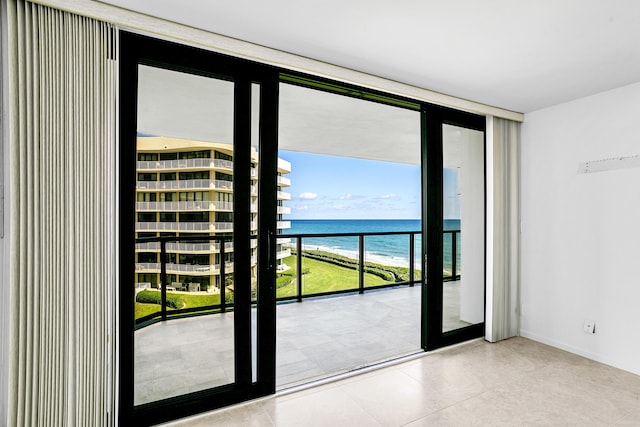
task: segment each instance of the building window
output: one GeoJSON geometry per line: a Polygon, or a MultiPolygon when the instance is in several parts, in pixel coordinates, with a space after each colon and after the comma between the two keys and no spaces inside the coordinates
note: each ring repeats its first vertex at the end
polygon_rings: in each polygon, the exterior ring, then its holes
{"type": "Polygon", "coordinates": [[[138,153],[138,161],[157,161],[158,159],[158,154],[156,153],[138,153]]]}
{"type": "Polygon", "coordinates": [[[160,160],[177,160],[177,153],[173,152],[174,153],[160,153],[160,160]]]}
{"type": "Polygon", "coordinates": [[[155,222],[156,220],[156,214],[153,212],[138,212],[138,222],[155,222]]]}
{"type": "Polygon", "coordinates": [[[214,157],[216,158],[214,159],[219,159],[223,160],[232,161],[233,159],[233,157],[232,156],[222,152],[216,151],[215,152],[214,157]]]}
{"type": "Polygon", "coordinates": [[[156,200],[157,194],[155,193],[154,193],[141,192],[137,193],[137,201],[140,202],[155,202],[156,200]]]}
{"type": "Polygon", "coordinates": [[[233,213],[229,212],[216,212],[215,215],[215,221],[218,222],[232,222],[233,220],[233,213]]]}
{"type": "Polygon", "coordinates": [[[179,175],[179,179],[182,180],[192,180],[205,179],[209,179],[209,171],[196,171],[194,172],[180,172],[179,175]]]}
{"type": "Polygon", "coordinates": [[[176,193],[168,192],[162,192],[164,193],[160,193],[160,201],[165,202],[170,202],[175,201],[177,200],[176,195],[176,193]]]}
{"type": "Polygon", "coordinates": [[[157,253],[151,252],[141,252],[137,254],[139,264],[140,263],[154,263],[158,262],[157,255],[157,253]]]}
{"type": "Polygon", "coordinates": [[[204,150],[200,151],[196,151],[184,152],[179,153],[179,159],[185,159],[206,158],[210,158],[211,154],[210,150],[204,150]]]}
{"type": "Polygon", "coordinates": [[[160,212],[159,217],[160,215],[160,222],[176,222],[176,212],[160,212]]]}
{"type": "Polygon", "coordinates": [[[229,181],[233,181],[233,177],[232,175],[221,172],[216,172],[215,174],[215,178],[216,180],[229,181]]]}
{"type": "Polygon", "coordinates": [[[168,172],[166,173],[160,173],[160,181],[175,181],[176,179],[176,173],[174,172],[168,172]]]}
{"type": "Polygon", "coordinates": [[[138,173],[137,176],[137,180],[140,181],[157,181],[157,174],[155,173],[138,173]]]}
{"type": "Polygon", "coordinates": [[[181,222],[209,222],[209,212],[181,212],[179,217],[181,222]]]}

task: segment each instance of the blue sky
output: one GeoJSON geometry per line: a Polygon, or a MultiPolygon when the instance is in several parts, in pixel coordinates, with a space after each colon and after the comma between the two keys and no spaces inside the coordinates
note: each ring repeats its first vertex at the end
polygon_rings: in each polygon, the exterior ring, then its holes
{"type": "MultiPolygon", "coordinates": [[[[290,214],[284,219],[420,219],[421,201],[420,167],[415,165],[314,154],[280,150],[279,157],[290,162],[292,171],[288,176],[291,180],[291,187],[283,189],[292,195],[291,201],[284,203],[292,209],[290,214]]],[[[450,218],[456,217],[456,208],[448,206],[457,203],[455,192],[455,173],[445,171],[445,203],[445,217],[450,218]]]]}

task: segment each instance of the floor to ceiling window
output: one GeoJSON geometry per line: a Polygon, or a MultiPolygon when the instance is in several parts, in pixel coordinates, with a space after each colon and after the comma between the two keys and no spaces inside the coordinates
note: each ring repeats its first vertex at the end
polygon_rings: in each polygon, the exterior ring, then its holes
{"type": "Polygon", "coordinates": [[[484,118],[309,76],[289,74],[272,67],[124,32],[121,62],[120,230],[121,258],[121,418],[147,425],[268,394],[284,388],[482,335],[484,313],[484,118]]]}

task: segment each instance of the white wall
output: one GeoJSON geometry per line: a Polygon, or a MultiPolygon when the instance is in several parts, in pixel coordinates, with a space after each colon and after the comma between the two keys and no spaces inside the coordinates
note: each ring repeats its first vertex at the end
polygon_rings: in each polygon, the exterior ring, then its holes
{"type": "Polygon", "coordinates": [[[579,162],[640,154],[640,83],[526,114],[522,130],[522,228],[521,335],[636,373],[640,375],[640,168],[633,168],[578,174],[579,162]],[[595,320],[596,332],[593,336],[583,332],[583,322],[587,319],[595,320]]]}

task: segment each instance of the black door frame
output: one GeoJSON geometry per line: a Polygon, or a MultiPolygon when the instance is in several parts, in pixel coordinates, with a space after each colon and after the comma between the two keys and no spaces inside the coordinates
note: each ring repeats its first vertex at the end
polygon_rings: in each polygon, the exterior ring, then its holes
{"type": "MultiPolygon", "coordinates": [[[[390,94],[234,57],[128,32],[120,31],[119,90],[120,143],[119,156],[119,279],[121,284],[119,322],[119,421],[123,424],[150,425],[199,413],[255,398],[275,393],[276,341],[275,270],[277,201],[278,95],[280,81],[291,83],[291,75],[300,79],[293,83],[345,95],[421,111],[422,177],[422,261],[427,260],[426,271],[422,276],[422,319],[421,346],[425,351],[484,336],[485,322],[442,334],[442,256],[443,234],[442,201],[442,124],[450,124],[485,132],[486,117],[390,94]],[[135,208],[137,96],[138,68],[140,64],[235,81],[234,116],[246,121],[234,120],[234,142],[237,151],[234,155],[234,192],[248,194],[251,135],[247,120],[251,114],[251,83],[260,83],[260,119],[258,248],[268,248],[258,252],[258,284],[257,381],[252,382],[251,351],[236,353],[236,383],[136,406],[133,402],[133,325],[134,302],[133,287],[129,286],[134,273],[135,208]]],[[[234,234],[236,260],[249,254],[249,203],[240,198],[235,201],[234,234]]],[[[235,308],[240,317],[236,322],[235,349],[251,348],[250,298],[236,295],[235,308]]],[[[250,273],[235,271],[236,279],[250,273]]]]}
{"type": "MultiPolygon", "coordinates": [[[[119,90],[120,124],[119,171],[119,264],[120,297],[119,376],[119,420],[122,425],[150,425],[203,412],[269,394],[275,391],[275,257],[277,165],[278,72],[273,67],[208,51],[127,32],[120,31],[119,90]],[[135,406],[133,393],[134,385],[134,291],[131,285],[134,271],[135,200],[138,71],[138,65],[147,65],[170,70],[234,81],[234,193],[239,194],[250,194],[251,106],[252,83],[260,83],[260,112],[259,189],[258,248],[269,248],[258,252],[258,296],[257,320],[258,328],[256,381],[253,383],[251,341],[251,296],[249,288],[236,288],[234,298],[234,314],[235,382],[230,384],[135,406]]],[[[234,247],[235,261],[250,259],[250,200],[238,197],[234,203],[234,247]]],[[[235,280],[250,283],[250,269],[235,269],[235,280]]]]}
{"type": "MultiPolygon", "coordinates": [[[[443,169],[443,138],[442,125],[447,124],[484,132],[485,157],[486,155],[486,117],[449,108],[425,104],[422,111],[423,156],[422,160],[423,176],[423,237],[423,262],[426,261],[422,295],[423,299],[422,324],[422,347],[426,350],[432,350],[483,336],[485,332],[485,322],[442,333],[443,325],[443,169]]],[[[486,304],[486,267],[484,277],[485,287],[485,306],[486,304]]],[[[485,171],[485,213],[486,211],[486,169],[485,171]]],[[[486,239],[486,217],[484,233],[486,239]]],[[[486,266],[486,250],[484,264],[486,266]]]]}

